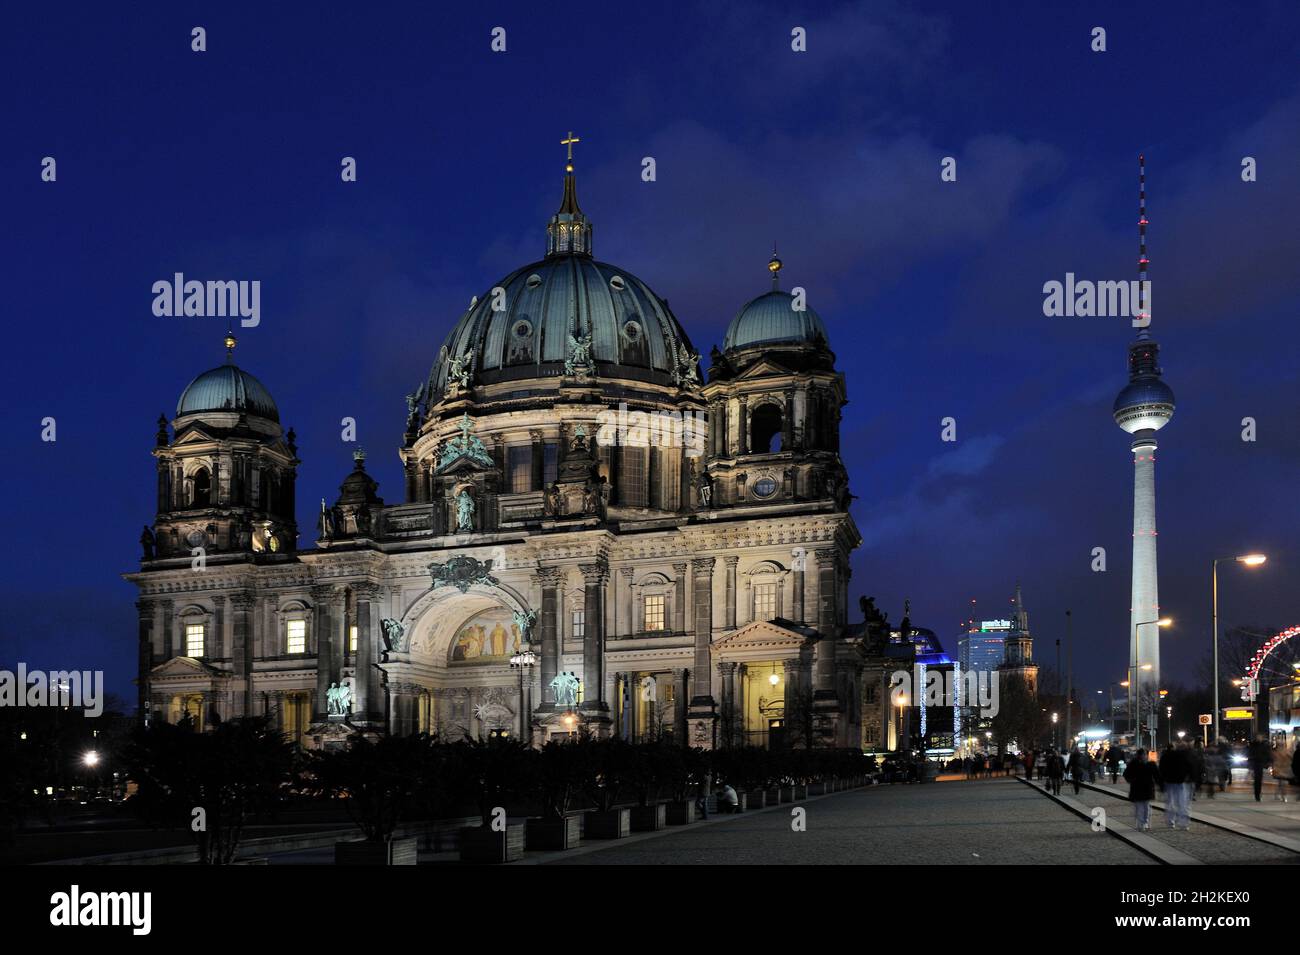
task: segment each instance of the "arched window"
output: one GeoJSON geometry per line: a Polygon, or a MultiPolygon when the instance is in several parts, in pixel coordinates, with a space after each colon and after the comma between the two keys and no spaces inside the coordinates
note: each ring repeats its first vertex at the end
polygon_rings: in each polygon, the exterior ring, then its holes
{"type": "Polygon", "coordinates": [[[783,422],[781,409],[772,404],[763,404],[755,409],[751,415],[750,444],[750,453],[769,453],[781,451],[783,422]]]}
{"type": "Polygon", "coordinates": [[[209,471],[205,468],[200,468],[194,474],[192,479],[193,485],[193,499],[192,503],[194,507],[208,507],[211,502],[211,480],[209,471]]]}

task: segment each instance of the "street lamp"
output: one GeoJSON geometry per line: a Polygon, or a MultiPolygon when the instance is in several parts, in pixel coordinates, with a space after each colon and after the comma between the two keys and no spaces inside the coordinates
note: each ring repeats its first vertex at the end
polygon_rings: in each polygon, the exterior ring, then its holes
{"type": "Polygon", "coordinates": [[[524,641],[510,659],[510,667],[518,669],[520,677],[520,741],[528,742],[529,735],[528,728],[529,712],[530,708],[525,698],[525,681],[528,670],[537,663],[537,657],[528,643],[524,641]]]}
{"type": "Polygon", "coordinates": [[[1216,744],[1220,736],[1219,661],[1218,617],[1217,602],[1217,566],[1220,561],[1232,561],[1250,567],[1259,566],[1267,560],[1266,555],[1255,553],[1231,557],[1219,557],[1212,560],[1212,623],[1213,645],[1213,674],[1214,736],[1216,744]]]}
{"type": "Polygon", "coordinates": [[[1051,718],[1053,725],[1053,747],[1057,746],[1057,732],[1058,714],[1052,711],[1051,718]]]}
{"type": "Polygon", "coordinates": [[[902,752],[902,740],[904,729],[904,708],[907,702],[907,698],[906,694],[900,693],[897,697],[896,702],[898,706],[899,718],[898,728],[895,742],[897,751],[902,752]]]}
{"type": "MultiPolygon", "coordinates": [[[[1130,728],[1134,733],[1137,741],[1140,746],[1141,734],[1137,727],[1141,717],[1136,718],[1133,703],[1134,691],[1139,690],[1135,671],[1139,669],[1149,671],[1153,669],[1153,664],[1138,665],[1136,657],[1137,648],[1135,640],[1132,648],[1129,672],[1129,677],[1132,688],[1129,694],[1130,728]]],[[[1134,631],[1140,633],[1139,628],[1146,625],[1153,625],[1159,628],[1166,628],[1172,626],[1173,622],[1171,618],[1163,617],[1147,621],[1141,621],[1134,624],[1134,631]]],[[[1151,744],[1153,749],[1158,748],[1153,724],[1151,744]]],[[[1154,708],[1152,714],[1154,718],[1154,708]]]]}

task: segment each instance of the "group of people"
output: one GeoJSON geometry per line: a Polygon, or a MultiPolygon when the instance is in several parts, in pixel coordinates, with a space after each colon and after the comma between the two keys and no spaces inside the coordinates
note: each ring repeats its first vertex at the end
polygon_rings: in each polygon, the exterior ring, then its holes
{"type": "MultiPolygon", "coordinates": [[[[1134,805],[1138,830],[1149,830],[1150,803],[1158,786],[1165,793],[1167,827],[1186,830],[1190,829],[1190,801],[1195,800],[1197,789],[1203,784],[1210,798],[1218,791],[1223,791],[1230,778],[1228,747],[1222,743],[1205,747],[1198,742],[1191,746],[1183,742],[1167,745],[1156,763],[1142,749],[1135,753],[1124,774],[1130,788],[1129,797],[1134,805]]],[[[1271,744],[1266,736],[1260,735],[1247,748],[1247,763],[1252,775],[1255,801],[1261,801],[1264,772],[1270,770],[1276,784],[1275,799],[1286,802],[1288,798],[1288,787],[1300,781],[1300,747],[1281,738],[1271,744]]]]}
{"type": "Polygon", "coordinates": [[[1011,775],[1015,767],[1015,757],[1010,754],[999,756],[995,754],[978,753],[962,758],[961,767],[968,779],[984,777],[989,778],[1000,772],[1004,775],[1011,775]]]}

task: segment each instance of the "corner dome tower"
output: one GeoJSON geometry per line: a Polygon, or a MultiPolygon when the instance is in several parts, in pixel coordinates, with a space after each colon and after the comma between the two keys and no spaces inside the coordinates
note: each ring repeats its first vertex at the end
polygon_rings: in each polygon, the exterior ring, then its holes
{"type": "Polygon", "coordinates": [[[732,320],[724,336],[723,351],[730,352],[755,346],[786,345],[812,345],[825,348],[827,343],[825,328],[817,312],[779,288],[779,274],[783,264],[774,251],[768,267],[772,277],[772,289],[746,303],[732,320]]]}
{"type": "Polygon", "coordinates": [[[279,423],[278,409],[269,392],[257,378],[233,364],[234,337],[228,333],[225,342],[227,350],[227,363],[206,371],[194,378],[181,394],[176,407],[176,418],[208,412],[230,412],[256,416],[279,423]]]}

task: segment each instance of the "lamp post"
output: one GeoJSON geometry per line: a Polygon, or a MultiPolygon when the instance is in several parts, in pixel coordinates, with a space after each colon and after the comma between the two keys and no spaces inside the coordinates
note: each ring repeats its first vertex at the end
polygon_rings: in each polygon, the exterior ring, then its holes
{"type": "Polygon", "coordinates": [[[520,680],[520,737],[521,741],[529,742],[528,721],[530,708],[525,699],[525,685],[526,675],[529,669],[536,664],[537,659],[529,644],[524,642],[510,659],[510,667],[518,669],[520,680]]]}
{"type": "Polygon", "coordinates": [[[1212,623],[1213,645],[1213,677],[1214,735],[1216,744],[1220,737],[1219,661],[1218,617],[1217,602],[1217,566],[1220,561],[1231,561],[1251,567],[1263,564],[1267,559],[1266,555],[1255,553],[1231,557],[1220,557],[1212,560],[1212,623]]]}
{"type": "Polygon", "coordinates": [[[1057,733],[1058,713],[1054,712],[1051,715],[1053,727],[1053,745],[1054,749],[1058,745],[1057,740],[1057,733]]]}
{"type": "MultiPolygon", "coordinates": [[[[1136,660],[1136,646],[1134,646],[1134,654],[1130,664],[1130,699],[1131,701],[1135,691],[1139,690],[1138,682],[1136,675],[1136,670],[1150,671],[1154,669],[1153,664],[1148,663],[1139,665],[1136,660]]],[[[1166,628],[1171,626],[1173,622],[1171,618],[1164,617],[1147,621],[1142,621],[1135,624],[1135,630],[1146,625],[1153,625],[1159,628],[1166,628]]],[[[1151,745],[1153,750],[1158,748],[1155,726],[1155,709],[1153,700],[1152,705],[1151,745]]],[[[1140,744],[1141,732],[1137,731],[1135,735],[1140,744]]],[[[1137,704],[1141,706],[1141,699],[1137,704]]],[[[1130,709],[1132,713],[1132,703],[1130,709]]]]}
{"type": "Polygon", "coordinates": [[[906,706],[907,698],[906,694],[899,694],[897,698],[898,711],[899,719],[895,742],[897,751],[901,753],[903,749],[904,713],[904,707],[906,706]]]}

